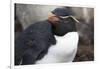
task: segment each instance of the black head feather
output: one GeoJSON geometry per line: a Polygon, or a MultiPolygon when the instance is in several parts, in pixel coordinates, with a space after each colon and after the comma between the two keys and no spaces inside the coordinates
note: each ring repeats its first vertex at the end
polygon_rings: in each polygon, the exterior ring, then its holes
{"type": "Polygon", "coordinates": [[[77,23],[73,20],[74,19],[70,17],[68,18],[64,18],[66,19],[59,18],[59,21],[56,22],[52,24],[52,29],[54,34],[60,36],[62,36],[69,32],[77,31],[76,30],[76,24],[74,23],[77,23]]]}

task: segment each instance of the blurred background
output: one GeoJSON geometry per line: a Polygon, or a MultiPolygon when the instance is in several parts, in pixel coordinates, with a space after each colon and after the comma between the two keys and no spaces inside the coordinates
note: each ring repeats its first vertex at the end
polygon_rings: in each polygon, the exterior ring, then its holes
{"type": "MultiPolygon", "coordinates": [[[[71,7],[63,6],[66,7],[67,10],[70,10],[70,12],[73,12],[75,17],[81,22],[76,24],[79,35],[79,42],[77,54],[74,60],[74,62],[87,61],[93,61],[94,59],[94,8],[82,7],[71,7]]],[[[44,5],[37,5],[33,4],[35,5],[29,4],[15,4],[15,19],[14,17],[15,21],[15,39],[19,36],[22,31],[24,30],[30,25],[38,21],[45,20],[47,19],[49,13],[53,10],[58,7],[63,7],[61,6],[44,5]]]]}

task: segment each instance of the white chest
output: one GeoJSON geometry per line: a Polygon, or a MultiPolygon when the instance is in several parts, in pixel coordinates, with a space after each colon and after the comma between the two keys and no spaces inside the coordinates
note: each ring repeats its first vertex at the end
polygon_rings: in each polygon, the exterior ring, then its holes
{"type": "Polygon", "coordinates": [[[37,61],[36,64],[49,63],[53,63],[66,62],[72,62],[75,56],[77,51],[78,41],[79,37],[77,32],[70,32],[68,33],[62,37],[56,36],[55,37],[57,41],[56,45],[51,46],[48,51],[48,52],[42,59],[37,61]]]}

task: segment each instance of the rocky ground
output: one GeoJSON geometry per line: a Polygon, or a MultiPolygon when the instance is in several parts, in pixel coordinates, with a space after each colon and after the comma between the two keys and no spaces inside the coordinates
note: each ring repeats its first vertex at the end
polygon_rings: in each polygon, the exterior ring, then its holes
{"type": "Polygon", "coordinates": [[[75,56],[74,62],[87,61],[93,61],[94,59],[94,50],[93,45],[88,45],[90,46],[86,45],[79,45],[76,57],[75,56]]]}

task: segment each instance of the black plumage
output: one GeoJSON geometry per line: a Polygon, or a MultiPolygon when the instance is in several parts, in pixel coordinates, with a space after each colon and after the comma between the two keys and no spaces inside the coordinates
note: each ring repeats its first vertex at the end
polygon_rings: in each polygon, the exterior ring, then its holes
{"type": "Polygon", "coordinates": [[[56,41],[52,32],[52,25],[46,20],[47,21],[42,21],[35,23],[30,26],[25,30],[21,33],[21,34],[15,41],[15,65],[17,65],[22,64],[20,65],[34,64],[36,61],[37,60],[41,59],[47,52],[49,47],[54,44],[56,44],[56,41]]]}

